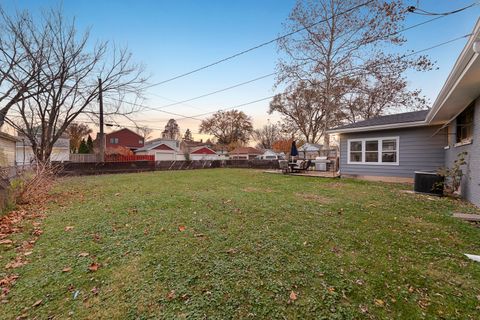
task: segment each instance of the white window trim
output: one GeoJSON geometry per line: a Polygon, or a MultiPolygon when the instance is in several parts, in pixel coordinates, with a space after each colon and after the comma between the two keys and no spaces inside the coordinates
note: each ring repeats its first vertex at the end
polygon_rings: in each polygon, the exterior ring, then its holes
{"type": "Polygon", "coordinates": [[[393,137],[374,137],[370,138],[348,139],[347,142],[347,164],[352,165],[368,165],[385,166],[385,165],[389,166],[393,165],[394,166],[399,166],[399,157],[400,159],[399,148],[400,140],[398,136],[393,137]],[[396,140],[396,162],[382,162],[382,150],[383,140],[396,140]],[[366,141],[374,141],[378,141],[378,158],[380,162],[366,162],[365,159],[366,150],[365,145],[366,147],[366,141]],[[350,160],[350,148],[351,142],[362,142],[362,162],[354,162],[350,160]]]}

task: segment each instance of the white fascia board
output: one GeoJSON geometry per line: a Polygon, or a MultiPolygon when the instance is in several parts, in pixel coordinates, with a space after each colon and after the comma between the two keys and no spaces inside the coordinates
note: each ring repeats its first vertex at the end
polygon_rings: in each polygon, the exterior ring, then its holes
{"type": "Polygon", "coordinates": [[[376,131],[381,130],[396,129],[412,127],[416,127],[425,126],[429,124],[425,121],[415,121],[417,122],[412,122],[398,123],[382,125],[371,126],[351,128],[339,129],[335,129],[327,130],[328,135],[329,134],[344,133],[354,133],[359,132],[376,131]]]}

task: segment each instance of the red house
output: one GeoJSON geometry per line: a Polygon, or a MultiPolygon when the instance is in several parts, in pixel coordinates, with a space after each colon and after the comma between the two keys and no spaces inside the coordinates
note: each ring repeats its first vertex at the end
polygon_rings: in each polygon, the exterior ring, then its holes
{"type": "Polygon", "coordinates": [[[142,136],[136,133],[129,129],[126,128],[106,134],[106,148],[115,148],[120,146],[125,147],[132,150],[135,150],[144,146],[144,140],[142,136]]]}

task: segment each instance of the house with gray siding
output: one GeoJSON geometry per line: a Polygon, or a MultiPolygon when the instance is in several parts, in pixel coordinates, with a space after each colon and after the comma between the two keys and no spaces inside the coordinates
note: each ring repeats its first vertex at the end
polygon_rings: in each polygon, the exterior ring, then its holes
{"type": "Polygon", "coordinates": [[[461,190],[462,196],[480,207],[480,37],[480,20],[479,20],[431,108],[426,110],[383,116],[331,129],[328,133],[339,135],[340,147],[340,175],[347,176],[401,182],[412,182],[416,171],[437,171],[442,167],[451,167],[460,153],[466,152],[466,165],[462,168],[465,175],[462,181],[461,190]]]}

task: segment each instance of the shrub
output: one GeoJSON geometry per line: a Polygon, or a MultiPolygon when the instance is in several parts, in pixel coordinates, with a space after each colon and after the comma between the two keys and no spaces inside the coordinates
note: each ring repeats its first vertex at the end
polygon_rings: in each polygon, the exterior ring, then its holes
{"type": "Polygon", "coordinates": [[[438,173],[445,177],[444,191],[448,194],[457,194],[460,188],[462,179],[464,175],[462,167],[467,164],[465,159],[468,153],[466,152],[462,152],[457,155],[457,159],[453,163],[452,167],[441,168],[438,173]]]}
{"type": "Polygon", "coordinates": [[[47,164],[37,164],[29,169],[18,172],[17,177],[12,180],[10,184],[10,200],[11,204],[25,204],[34,202],[42,198],[46,197],[54,181],[56,175],[61,168],[50,163],[49,163],[47,164]]]}

